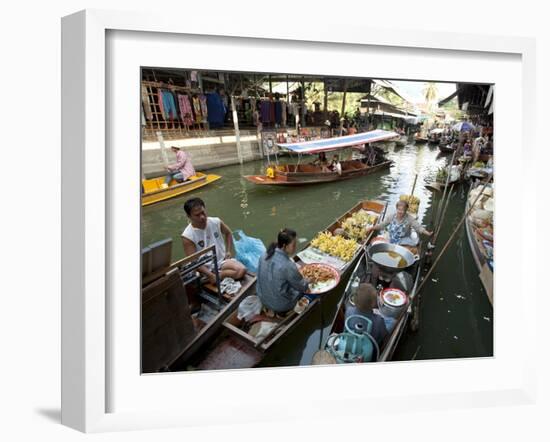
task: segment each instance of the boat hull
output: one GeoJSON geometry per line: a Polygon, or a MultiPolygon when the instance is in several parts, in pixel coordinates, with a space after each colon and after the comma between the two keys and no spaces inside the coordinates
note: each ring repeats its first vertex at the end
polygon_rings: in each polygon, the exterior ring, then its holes
{"type": "Polygon", "coordinates": [[[278,171],[273,178],[268,177],[264,175],[243,176],[251,183],[259,185],[282,186],[294,186],[324,183],[338,181],[364,176],[382,170],[390,168],[393,161],[385,161],[373,166],[369,166],[359,167],[360,161],[353,161],[358,166],[343,171],[341,175],[335,172],[322,172],[314,171],[284,172],[278,171]]]}
{"type": "Polygon", "coordinates": [[[180,196],[189,192],[207,185],[221,178],[221,176],[212,174],[206,174],[198,172],[187,181],[182,183],[176,183],[174,180],[167,189],[161,187],[164,182],[164,178],[162,177],[142,181],[144,192],[142,195],[142,206],[146,206],[180,196]]]}
{"type": "MultiPolygon", "coordinates": [[[[483,248],[482,238],[476,233],[475,226],[470,219],[470,215],[465,218],[465,227],[468,240],[474,261],[479,272],[478,274],[491,305],[493,304],[493,272],[489,266],[488,261],[484,253],[482,252],[483,248]]],[[[469,198],[466,204],[466,211],[469,211],[469,198]]]]}

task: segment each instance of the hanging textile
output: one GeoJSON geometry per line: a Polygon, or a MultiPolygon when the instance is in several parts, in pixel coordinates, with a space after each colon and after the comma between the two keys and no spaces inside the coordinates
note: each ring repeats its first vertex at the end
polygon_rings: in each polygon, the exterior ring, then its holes
{"type": "Polygon", "coordinates": [[[275,123],[280,125],[282,122],[282,105],[281,101],[275,101],[274,104],[274,117],[275,123]]]}
{"type": "Polygon", "coordinates": [[[226,108],[223,101],[221,96],[218,93],[214,92],[206,95],[206,101],[208,113],[208,121],[211,128],[216,128],[223,127],[226,112],[226,108]]]}
{"type": "Polygon", "coordinates": [[[284,100],[281,104],[282,105],[282,109],[281,122],[283,126],[286,126],[287,116],[287,104],[284,100]]]}
{"type": "Polygon", "coordinates": [[[262,123],[270,123],[274,121],[271,118],[272,114],[271,113],[271,103],[268,101],[262,101],[260,106],[260,111],[261,119],[262,123]]]}
{"type": "Polygon", "coordinates": [[[163,109],[163,115],[165,120],[169,119],[172,120],[177,119],[178,114],[177,109],[176,102],[174,96],[172,92],[168,90],[160,89],[160,101],[162,104],[161,108],[163,109]]]}
{"type": "Polygon", "coordinates": [[[208,112],[207,105],[206,96],[202,95],[199,97],[200,101],[200,106],[203,119],[204,120],[206,120],[208,116],[208,112]]]}
{"type": "Polygon", "coordinates": [[[195,121],[198,123],[202,123],[203,121],[201,106],[201,104],[200,100],[198,96],[194,96],[192,99],[194,113],[195,117],[195,121]]]}
{"type": "Polygon", "coordinates": [[[194,124],[193,113],[191,104],[187,95],[178,94],[178,101],[181,118],[185,125],[189,126],[194,124]]]}
{"type": "Polygon", "coordinates": [[[148,120],[152,120],[153,118],[152,112],[151,105],[148,92],[146,86],[142,84],[141,87],[141,93],[143,109],[145,116],[148,120]]]}

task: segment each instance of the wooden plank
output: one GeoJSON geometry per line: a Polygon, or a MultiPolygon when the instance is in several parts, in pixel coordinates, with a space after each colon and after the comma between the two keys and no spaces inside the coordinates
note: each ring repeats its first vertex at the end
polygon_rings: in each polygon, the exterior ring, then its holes
{"type": "Polygon", "coordinates": [[[218,313],[211,323],[207,324],[192,341],[186,347],[182,349],[176,357],[171,361],[170,366],[173,369],[183,369],[185,365],[196,353],[199,350],[218,333],[220,328],[224,322],[238,307],[241,301],[249,295],[251,291],[255,289],[256,278],[253,274],[247,273],[240,292],[235,296],[231,302],[218,313]]]}
{"type": "Polygon", "coordinates": [[[142,372],[155,372],[164,369],[175,355],[193,339],[195,332],[185,290],[177,274],[173,273],[164,277],[144,290],[142,294],[142,372]]]}

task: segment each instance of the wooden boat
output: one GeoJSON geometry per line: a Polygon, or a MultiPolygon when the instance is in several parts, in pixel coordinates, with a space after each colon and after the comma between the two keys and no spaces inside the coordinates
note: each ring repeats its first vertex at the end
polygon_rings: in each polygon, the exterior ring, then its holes
{"type": "Polygon", "coordinates": [[[169,371],[178,359],[190,357],[218,332],[223,322],[245,297],[252,293],[255,286],[256,278],[254,274],[248,272],[241,281],[241,288],[235,295],[229,295],[220,291],[219,278],[216,285],[205,283],[196,271],[198,267],[211,261],[216,262],[214,245],[182,260],[170,264],[172,239],[168,239],[149,246],[142,251],[142,372],[150,372],[169,371]]]}
{"type": "MultiPolygon", "coordinates": [[[[404,290],[410,299],[407,307],[395,320],[395,325],[389,330],[387,335],[379,349],[375,362],[390,361],[401,338],[406,331],[408,324],[413,331],[417,329],[418,325],[418,320],[419,298],[417,290],[422,280],[422,274],[425,264],[425,249],[424,245],[421,241],[414,251],[419,254],[420,258],[411,268],[401,271],[407,273],[410,286],[410,290],[404,290]]],[[[354,269],[339,305],[335,316],[332,322],[331,332],[322,345],[326,346],[331,336],[344,332],[345,326],[345,314],[346,304],[352,302],[352,283],[357,277],[360,283],[370,283],[379,288],[381,283],[384,287],[396,287],[396,284],[379,280],[374,276],[376,272],[374,263],[370,261],[365,250],[354,269]]]]}
{"type": "Polygon", "coordinates": [[[268,174],[264,175],[259,175],[245,176],[243,177],[254,184],[263,185],[268,185],[291,186],[323,183],[343,180],[366,175],[390,168],[392,161],[384,161],[372,166],[367,166],[359,160],[350,160],[346,161],[341,161],[342,171],[341,175],[336,172],[328,171],[323,171],[321,167],[310,164],[290,165],[280,165],[272,167],[272,173],[268,169],[268,174]]]}
{"type": "MultiPolygon", "coordinates": [[[[259,175],[243,176],[250,182],[260,185],[273,185],[286,186],[323,183],[343,180],[362,176],[391,167],[392,162],[375,154],[372,165],[364,163],[360,160],[352,159],[339,162],[342,169],[340,174],[336,171],[331,171],[325,166],[310,164],[300,164],[299,160],[297,164],[279,165],[271,165],[267,167],[265,175],[259,175]]],[[[290,153],[297,154],[300,159],[302,155],[311,155],[351,148],[362,149],[369,144],[393,139],[400,136],[397,133],[383,130],[374,130],[372,131],[338,137],[295,143],[278,143],[279,148],[290,153]]]]}
{"type": "Polygon", "coordinates": [[[443,129],[438,128],[431,130],[428,134],[428,143],[431,144],[439,144],[441,141],[444,131],[443,129]]]}
{"type": "MultiPolygon", "coordinates": [[[[172,365],[174,370],[187,370],[190,366],[194,369],[205,370],[239,368],[248,368],[260,365],[263,359],[283,343],[290,332],[294,329],[319,306],[322,298],[332,297],[339,293],[349,277],[357,261],[362,254],[363,247],[358,247],[352,259],[339,269],[340,281],[338,285],[328,292],[320,295],[311,301],[304,311],[297,313],[293,311],[287,316],[283,318],[273,318],[277,323],[274,329],[263,338],[257,339],[242,328],[242,324],[237,315],[237,308],[236,306],[223,323],[223,329],[212,342],[196,353],[196,357],[192,358],[182,357],[172,365]]],[[[326,231],[333,232],[340,227],[345,219],[362,209],[381,215],[385,210],[385,203],[374,201],[364,201],[359,203],[327,227],[326,231]]],[[[306,263],[300,258],[301,252],[293,258],[299,268],[306,263]]],[[[364,246],[371,239],[371,232],[360,245],[364,246]]],[[[304,247],[305,251],[310,247],[309,243],[304,247]]]]}
{"type": "MultiPolygon", "coordinates": [[[[492,237],[488,237],[486,233],[484,238],[484,230],[477,227],[474,223],[471,214],[465,218],[465,227],[469,243],[475,263],[479,271],[479,277],[488,297],[489,301],[493,304],[493,275],[492,260],[488,253],[488,247],[492,248],[492,237]]],[[[469,190],[466,206],[466,212],[470,211],[470,193],[473,187],[469,190]]]]}
{"type": "Polygon", "coordinates": [[[174,179],[167,188],[163,188],[161,184],[164,184],[164,177],[160,177],[151,179],[146,179],[142,180],[142,206],[145,206],[176,197],[209,184],[221,178],[221,176],[212,174],[207,174],[200,172],[196,172],[196,174],[186,181],[178,184],[174,179]]]}
{"type": "Polygon", "coordinates": [[[439,149],[442,154],[451,154],[453,153],[455,149],[453,148],[451,144],[439,144],[439,149]]]}

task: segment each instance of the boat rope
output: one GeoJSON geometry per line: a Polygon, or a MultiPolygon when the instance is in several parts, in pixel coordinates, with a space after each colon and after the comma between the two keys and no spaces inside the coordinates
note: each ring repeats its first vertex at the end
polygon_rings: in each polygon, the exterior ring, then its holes
{"type": "Polygon", "coordinates": [[[471,204],[469,208],[465,213],[462,218],[458,223],[448,240],[435,260],[419,286],[417,291],[418,293],[429,278],[442,256],[448,248],[454,238],[460,229],[466,217],[470,214],[474,207],[476,203],[489,183],[492,177],[492,172],[487,178],[484,184],[482,189],[471,204]]]}

